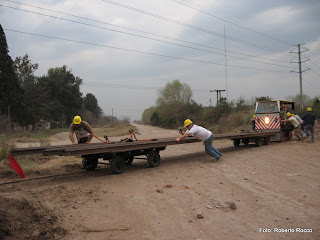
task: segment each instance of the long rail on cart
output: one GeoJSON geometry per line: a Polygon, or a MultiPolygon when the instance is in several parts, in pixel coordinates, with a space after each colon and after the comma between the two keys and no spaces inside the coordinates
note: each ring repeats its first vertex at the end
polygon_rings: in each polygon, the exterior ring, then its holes
{"type": "MultiPolygon", "coordinates": [[[[199,140],[194,137],[189,137],[184,139],[183,139],[178,143],[175,138],[169,138],[151,139],[147,141],[139,141],[121,142],[108,144],[104,143],[81,144],[73,145],[65,145],[41,147],[25,148],[18,148],[11,151],[12,155],[38,154],[49,155],[72,156],[82,156],[83,166],[88,170],[93,170],[97,167],[98,163],[102,164],[105,163],[98,162],[98,159],[108,160],[113,174],[120,174],[125,170],[125,166],[132,164],[135,157],[145,155],[149,167],[156,167],[160,165],[160,151],[165,150],[168,145],[181,144],[199,142],[199,140]]],[[[269,144],[271,137],[279,132],[278,131],[258,132],[242,132],[238,133],[216,134],[214,136],[214,140],[231,139],[237,148],[242,143],[246,145],[253,141],[257,146],[261,146],[263,144],[269,144]]]]}

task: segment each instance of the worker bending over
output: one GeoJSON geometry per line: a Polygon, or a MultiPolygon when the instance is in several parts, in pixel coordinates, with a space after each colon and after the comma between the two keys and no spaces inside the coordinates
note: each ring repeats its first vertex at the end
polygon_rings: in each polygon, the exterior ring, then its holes
{"type": "Polygon", "coordinates": [[[75,116],[73,120],[73,123],[70,124],[70,128],[69,139],[71,140],[72,144],[78,144],[85,143],[89,144],[90,143],[92,139],[94,134],[92,130],[90,125],[86,121],[82,121],[81,117],[79,116],[75,116]],[[74,138],[74,133],[75,133],[77,139],[77,143],[74,138]]]}
{"type": "Polygon", "coordinates": [[[290,122],[291,124],[294,128],[293,130],[294,134],[298,139],[298,140],[302,140],[302,136],[301,125],[298,121],[294,116],[292,116],[290,112],[286,112],[288,113],[286,115],[288,119],[285,120],[281,120],[281,122],[290,122]]]}

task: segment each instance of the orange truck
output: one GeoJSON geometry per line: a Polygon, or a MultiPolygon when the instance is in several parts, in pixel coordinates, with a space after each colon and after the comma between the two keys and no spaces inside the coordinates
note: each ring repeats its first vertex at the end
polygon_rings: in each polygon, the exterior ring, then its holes
{"type": "Polygon", "coordinates": [[[292,133],[293,127],[290,123],[286,122],[281,122],[281,120],[285,120],[287,112],[294,114],[295,112],[295,107],[294,102],[290,101],[278,100],[272,100],[270,101],[257,101],[255,108],[255,129],[258,131],[278,131],[279,133],[271,137],[271,141],[283,141],[292,139],[292,133]]]}

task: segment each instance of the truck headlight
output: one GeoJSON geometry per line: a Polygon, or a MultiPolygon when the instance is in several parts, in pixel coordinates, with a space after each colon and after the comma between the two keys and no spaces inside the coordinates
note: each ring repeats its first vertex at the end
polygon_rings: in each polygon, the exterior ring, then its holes
{"type": "Polygon", "coordinates": [[[270,120],[270,118],[269,117],[265,117],[265,119],[264,120],[266,124],[269,124],[270,120]]]}

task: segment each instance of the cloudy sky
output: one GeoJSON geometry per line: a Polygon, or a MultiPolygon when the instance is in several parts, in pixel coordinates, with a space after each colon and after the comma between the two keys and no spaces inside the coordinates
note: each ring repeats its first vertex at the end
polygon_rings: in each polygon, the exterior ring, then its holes
{"type": "Polygon", "coordinates": [[[38,1],[32,0],[16,1],[0,0],[0,22],[4,30],[12,59],[28,54],[32,62],[40,65],[35,74],[39,76],[46,74],[48,69],[67,65],[74,75],[83,79],[81,90],[84,94],[93,93],[97,98],[100,106],[106,115],[111,115],[112,109],[116,117],[129,117],[133,120],[140,118],[143,110],[155,104],[159,91],[166,83],[177,79],[189,85],[193,91],[193,99],[202,105],[216,104],[216,93],[209,90],[227,90],[221,95],[235,101],[240,97],[250,100],[255,96],[269,96],[275,99],[285,99],[289,96],[295,96],[300,92],[299,83],[299,74],[291,71],[298,71],[298,50],[297,45],[301,43],[302,71],[309,70],[303,73],[303,92],[311,97],[320,96],[320,0],[236,0],[77,0],[48,0],[38,1]]]}

